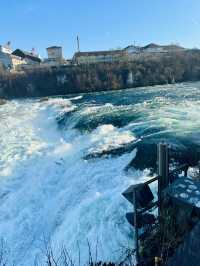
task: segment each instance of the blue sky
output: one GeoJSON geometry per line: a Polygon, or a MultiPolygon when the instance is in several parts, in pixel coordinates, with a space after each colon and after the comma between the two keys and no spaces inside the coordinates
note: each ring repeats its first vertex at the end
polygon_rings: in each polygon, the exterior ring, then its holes
{"type": "Polygon", "coordinates": [[[62,45],[66,57],[70,58],[76,50],[76,35],[79,34],[81,51],[111,49],[113,48],[124,47],[135,42],[139,45],[144,45],[150,42],[154,42],[162,44],[171,43],[178,43],[187,47],[200,47],[200,0],[55,0],[7,0],[0,3],[0,43],[2,44],[10,40],[13,48],[21,48],[26,50],[30,50],[34,47],[42,56],[46,56],[46,52],[45,48],[51,45],[62,45]]]}

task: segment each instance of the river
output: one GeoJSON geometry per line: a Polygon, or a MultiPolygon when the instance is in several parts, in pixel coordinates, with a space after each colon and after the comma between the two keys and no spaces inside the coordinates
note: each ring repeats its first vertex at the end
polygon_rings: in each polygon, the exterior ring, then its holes
{"type": "Polygon", "coordinates": [[[0,234],[8,259],[20,266],[35,265],[37,261],[44,262],[46,243],[50,243],[54,252],[57,256],[63,244],[76,264],[80,253],[81,266],[88,260],[88,242],[91,247],[92,256],[96,256],[96,250],[99,259],[118,261],[123,255],[124,247],[133,247],[132,230],[125,218],[125,212],[133,207],[121,196],[121,192],[131,184],[146,180],[155,169],[156,145],[159,141],[167,141],[177,152],[181,152],[181,160],[189,159],[198,151],[200,143],[199,133],[200,129],[200,82],[141,88],[117,91],[38,99],[12,100],[0,106],[0,218],[0,234]]]}

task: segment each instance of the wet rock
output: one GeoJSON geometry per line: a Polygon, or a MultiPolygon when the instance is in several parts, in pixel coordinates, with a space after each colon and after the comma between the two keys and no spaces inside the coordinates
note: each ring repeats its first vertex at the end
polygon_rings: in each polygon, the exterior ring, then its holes
{"type": "MultiPolygon", "coordinates": [[[[141,170],[147,169],[151,169],[154,174],[157,170],[157,146],[160,141],[156,140],[155,142],[146,140],[144,140],[136,144],[137,152],[135,158],[127,165],[126,170],[130,169],[128,168],[133,168],[141,170]]],[[[179,146],[171,144],[169,148],[170,165],[175,165],[190,164],[188,165],[193,166],[197,165],[197,164],[200,159],[200,147],[191,143],[187,143],[183,141],[179,146]]]]}
{"type": "Polygon", "coordinates": [[[108,150],[104,150],[96,152],[92,152],[83,157],[83,159],[87,160],[95,158],[99,158],[105,156],[119,156],[125,153],[130,152],[136,148],[137,144],[138,143],[134,141],[127,144],[125,144],[122,146],[117,148],[113,148],[108,150]]]}
{"type": "Polygon", "coordinates": [[[179,160],[179,162],[183,163],[187,163],[191,166],[195,166],[197,165],[199,160],[200,160],[200,147],[197,146],[199,145],[190,144],[185,150],[181,152],[177,159],[179,160]]]}
{"type": "Polygon", "coordinates": [[[149,169],[153,169],[155,172],[157,167],[156,161],[157,159],[157,144],[153,143],[148,143],[144,141],[140,141],[142,142],[137,143],[136,148],[137,148],[137,152],[135,158],[127,165],[126,170],[133,167],[134,168],[141,170],[143,170],[147,168],[149,169]]]}
{"type": "Polygon", "coordinates": [[[39,102],[44,102],[49,100],[49,97],[43,97],[39,99],[39,102]]]}

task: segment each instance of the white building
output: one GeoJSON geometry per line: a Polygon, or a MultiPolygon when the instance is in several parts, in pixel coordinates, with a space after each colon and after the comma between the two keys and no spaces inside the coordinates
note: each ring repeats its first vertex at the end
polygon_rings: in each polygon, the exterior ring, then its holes
{"type": "Polygon", "coordinates": [[[16,55],[12,54],[12,49],[10,47],[9,42],[6,46],[0,45],[0,62],[3,68],[11,70],[15,70],[17,69],[19,65],[26,64],[26,62],[20,57],[16,55]]]}
{"type": "Polygon", "coordinates": [[[12,50],[9,45],[4,45],[6,46],[0,45],[0,52],[8,54],[11,54],[12,52],[12,50]]]}
{"type": "Polygon", "coordinates": [[[66,62],[68,61],[64,60],[62,52],[62,47],[60,46],[53,46],[46,48],[48,57],[49,58],[44,59],[42,63],[42,66],[46,67],[50,67],[64,65],[68,63],[66,62]]]}
{"type": "Polygon", "coordinates": [[[186,49],[180,46],[175,44],[165,45],[159,45],[152,43],[151,43],[149,44],[148,45],[141,48],[142,53],[147,54],[154,54],[175,52],[181,52],[185,50],[186,49]]]}
{"type": "Polygon", "coordinates": [[[12,54],[13,55],[20,57],[27,63],[25,64],[32,65],[39,65],[41,61],[41,60],[38,55],[33,53],[34,52],[30,52],[24,51],[20,49],[16,49],[12,54]]]}
{"type": "Polygon", "coordinates": [[[5,69],[12,70],[12,69],[15,70],[17,69],[19,65],[26,64],[25,60],[22,59],[22,58],[11,54],[5,53],[0,52],[0,62],[1,64],[5,69]]]}
{"type": "Polygon", "coordinates": [[[124,47],[124,51],[126,51],[129,55],[132,54],[139,54],[141,49],[139,46],[131,45],[127,46],[125,49],[124,47]]]}
{"type": "Polygon", "coordinates": [[[62,61],[63,59],[62,51],[62,47],[60,46],[50,46],[52,47],[48,47],[47,50],[48,58],[49,60],[62,61]]]}
{"type": "Polygon", "coordinates": [[[73,62],[79,64],[83,64],[100,63],[113,62],[126,60],[127,58],[126,59],[127,54],[126,51],[122,50],[111,50],[109,51],[102,51],[84,52],[79,52],[75,53],[73,58],[73,62]]]}

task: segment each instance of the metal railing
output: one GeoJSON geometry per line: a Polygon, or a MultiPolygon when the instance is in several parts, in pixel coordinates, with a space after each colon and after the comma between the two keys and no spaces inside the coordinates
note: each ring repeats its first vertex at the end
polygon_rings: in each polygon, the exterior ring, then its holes
{"type": "Polygon", "coordinates": [[[139,246],[139,241],[140,237],[138,231],[138,216],[143,214],[148,211],[154,207],[158,207],[158,224],[161,216],[162,216],[162,212],[163,190],[169,186],[177,178],[179,173],[183,171],[186,178],[188,172],[189,164],[184,164],[170,171],[169,170],[169,150],[168,145],[164,143],[160,143],[158,146],[158,175],[154,177],[149,180],[138,185],[129,187],[123,194],[125,198],[130,201],[130,193],[132,193],[132,199],[131,203],[133,204],[134,208],[133,217],[135,233],[134,237],[135,241],[136,264],[139,265],[140,261],[139,246]],[[138,208],[138,190],[141,186],[145,187],[156,181],[159,183],[157,188],[158,194],[158,201],[151,201],[146,206],[142,208],[138,208]],[[129,193],[129,199],[127,197],[127,193],[129,193]]]}

